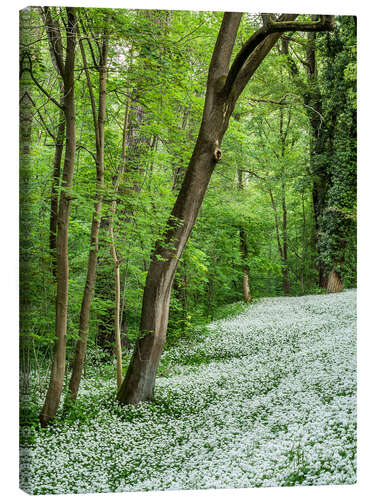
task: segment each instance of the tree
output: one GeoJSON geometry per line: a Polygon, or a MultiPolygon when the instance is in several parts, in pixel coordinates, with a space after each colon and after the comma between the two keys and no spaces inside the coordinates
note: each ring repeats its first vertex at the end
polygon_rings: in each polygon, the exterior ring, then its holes
{"type": "MultiPolygon", "coordinates": [[[[99,41],[95,39],[98,51],[97,59],[95,55],[81,18],[81,23],[91,50],[92,58],[92,64],[97,72],[99,81],[98,90],[98,106],[96,103],[86,55],[82,39],[80,37],[79,42],[89,91],[95,135],[96,152],[95,156],[96,168],[96,193],[91,225],[90,240],[90,247],[86,279],[80,312],[79,335],[79,340],[77,341],[67,401],[72,401],[76,399],[80,383],[86,351],[90,316],[90,309],[95,287],[97,260],[99,241],[99,233],[102,211],[104,183],[104,136],[106,113],[107,58],[108,54],[108,37],[105,27],[99,41]]],[[[108,21],[108,15],[103,20],[105,25],[108,21]]]]}
{"type": "Polygon", "coordinates": [[[264,24],[247,41],[229,66],[242,14],[225,12],[210,63],[202,121],[195,147],[181,188],[167,224],[165,233],[155,247],[146,280],[143,298],[140,332],[125,379],[118,393],[118,398],[121,402],[134,404],[153,398],[156,373],[166,337],[171,289],[178,262],[194,225],[211,176],[216,164],[222,159],[221,142],[226,131],[236,102],[250,79],[265,57],[280,37],[282,32],[291,31],[324,31],[333,29],[333,16],[321,16],[320,21],[308,22],[295,22],[296,15],[283,15],[277,21],[270,15],[263,15],[264,24]]]}
{"type": "MultiPolygon", "coordinates": [[[[66,52],[64,61],[62,37],[59,26],[51,22],[47,28],[54,40],[53,47],[55,57],[64,86],[64,104],[63,108],[66,122],[66,136],[64,164],[62,178],[62,188],[59,201],[57,240],[56,244],[57,254],[56,264],[57,272],[56,321],[56,338],[49,386],[40,416],[41,425],[46,426],[51,419],[55,417],[61,396],[65,372],[68,290],[69,267],[68,262],[68,229],[76,144],[74,85],[75,78],[74,69],[77,22],[74,8],[67,8],[65,25],[66,39],[66,52]]],[[[50,11],[46,7],[46,14],[50,16],[50,11]]]]}
{"type": "MultiPolygon", "coordinates": [[[[246,230],[244,224],[240,223],[239,228],[240,250],[242,262],[242,271],[243,275],[242,278],[243,298],[245,302],[251,302],[251,294],[249,280],[249,271],[248,256],[249,258],[248,246],[246,230]]],[[[238,189],[242,191],[244,187],[243,178],[243,173],[241,169],[237,169],[238,179],[238,189]]],[[[246,177],[246,183],[247,179],[246,177]]]]}
{"type": "Polygon", "coordinates": [[[334,33],[321,38],[321,51],[325,57],[321,79],[325,121],[323,132],[327,137],[327,148],[319,156],[320,163],[325,165],[327,174],[326,194],[324,206],[320,217],[319,262],[327,277],[326,284],[327,292],[338,292],[342,290],[346,276],[352,276],[356,261],[350,264],[348,256],[355,253],[356,225],[355,205],[356,201],[356,114],[355,83],[356,66],[355,62],[356,48],[356,26],[355,19],[351,16],[338,19],[338,28],[334,33]]]}

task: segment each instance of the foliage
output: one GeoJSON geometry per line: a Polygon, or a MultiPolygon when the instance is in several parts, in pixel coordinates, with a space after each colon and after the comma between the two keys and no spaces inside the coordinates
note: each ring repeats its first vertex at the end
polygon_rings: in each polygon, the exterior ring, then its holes
{"type": "Polygon", "coordinates": [[[326,56],[325,61],[323,78],[325,101],[327,107],[326,114],[335,116],[335,127],[331,135],[333,153],[321,160],[329,163],[329,186],[327,196],[327,203],[322,222],[321,254],[325,264],[329,270],[335,267],[345,281],[355,284],[356,260],[352,258],[356,252],[356,140],[357,136],[356,117],[356,102],[354,97],[356,93],[355,71],[356,65],[356,28],[354,19],[350,17],[340,17],[339,22],[339,29],[333,34],[321,41],[321,52],[326,56]]]}

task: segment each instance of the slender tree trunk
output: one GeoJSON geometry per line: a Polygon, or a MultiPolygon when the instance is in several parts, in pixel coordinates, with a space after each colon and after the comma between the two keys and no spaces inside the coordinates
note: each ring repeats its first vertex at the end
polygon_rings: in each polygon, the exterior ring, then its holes
{"type": "Polygon", "coordinates": [[[243,278],[242,282],[243,286],[243,296],[245,302],[251,302],[251,295],[249,281],[249,267],[247,263],[248,256],[248,252],[247,243],[246,232],[242,226],[240,229],[240,250],[242,258],[243,264],[242,266],[243,278]]]}
{"type": "MultiPolygon", "coordinates": [[[[243,224],[240,224],[239,230],[240,246],[240,251],[242,262],[242,272],[243,276],[242,279],[243,297],[245,302],[251,302],[251,295],[249,281],[249,276],[248,253],[247,238],[246,231],[243,224]]],[[[238,183],[238,189],[241,190],[243,189],[242,172],[239,168],[237,171],[238,183]]]]}
{"type": "Polygon", "coordinates": [[[57,253],[57,286],[56,309],[56,338],[49,386],[43,408],[40,415],[40,420],[42,427],[46,426],[56,415],[61,396],[65,372],[68,293],[69,266],[68,261],[68,229],[75,154],[76,147],[75,118],[74,81],[76,22],[74,8],[67,8],[68,21],[66,31],[67,35],[66,50],[66,58],[64,68],[64,108],[66,124],[66,139],[65,154],[62,183],[62,189],[59,202],[57,239],[56,247],[57,253]]]}
{"type": "Polygon", "coordinates": [[[215,281],[214,281],[216,269],[216,263],[218,259],[217,253],[212,256],[212,261],[209,267],[208,279],[207,286],[207,303],[206,314],[211,320],[213,316],[211,311],[212,309],[212,305],[215,292],[215,281]]]}
{"type": "Polygon", "coordinates": [[[280,238],[279,217],[277,211],[276,203],[271,189],[269,189],[270,198],[274,214],[275,224],[276,238],[280,256],[281,262],[282,283],[284,295],[288,295],[290,290],[289,279],[289,275],[287,263],[284,252],[285,252],[285,240],[283,240],[283,245],[280,238]]]}
{"type": "MultiPolygon", "coordinates": [[[[53,166],[53,172],[51,190],[50,213],[50,223],[49,240],[52,263],[52,272],[55,278],[56,276],[56,254],[57,230],[58,198],[59,200],[58,189],[60,182],[61,163],[64,147],[65,125],[65,119],[64,112],[60,111],[58,128],[57,130],[55,146],[55,152],[53,166]]],[[[64,101],[63,92],[63,87],[61,88],[62,96],[60,100],[62,106],[64,101]]]]}
{"type": "Polygon", "coordinates": [[[288,255],[287,225],[287,214],[285,194],[285,184],[283,179],[282,186],[282,211],[283,215],[282,224],[282,234],[283,244],[282,261],[282,265],[283,287],[284,295],[290,295],[290,280],[289,276],[288,255]]]}
{"type": "MultiPolygon", "coordinates": [[[[121,402],[134,404],[153,398],[156,373],[166,337],[171,289],[178,262],[194,224],[216,162],[221,159],[220,143],[228,124],[230,113],[224,114],[225,99],[219,99],[217,87],[215,90],[215,72],[216,78],[224,73],[219,58],[212,57],[204,114],[198,138],[182,186],[167,224],[168,229],[154,251],[147,277],[143,299],[140,329],[141,335],[137,340],[135,348],[125,379],[118,393],[118,398],[121,402]],[[221,74],[217,75],[217,69],[221,70],[221,74]]],[[[241,15],[237,14],[229,14],[222,26],[215,49],[219,55],[221,51],[220,38],[225,38],[226,50],[232,50],[241,15]]],[[[224,59],[224,65],[227,69],[230,61],[224,59]]]]}
{"type": "MultiPolygon", "coordinates": [[[[87,344],[89,328],[90,314],[91,304],[94,294],[96,275],[98,249],[99,245],[99,231],[100,227],[103,198],[104,180],[104,137],[106,98],[107,60],[107,48],[108,42],[105,34],[101,46],[99,73],[99,95],[98,116],[96,120],[96,109],[90,77],[87,69],[86,70],[88,85],[90,93],[92,105],[92,110],[96,135],[96,199],[92,219],[91,227],[89,256],[86,280],[81,307],[79,329],[79,340],[77,341],[67,401],[74,401],[77,396],[81,379],[87,344]]],[[[87,65],[83,48],[82,41],[80,41],[81,50],[86,69],[87,65]]]]}
{"type": "Polygon", "coordinates": [[[111,216],[109,222],[110,250],[113,261],[114,271],[115,297],[114,323],[115,339],[116,369],[117,387],[120,388],[122,381],[122,355],[121,332],[121,324],[120,320],[121,308],[121,289],[120,262],[117,255],[114,230],[114,217],[116,213],[117,205],[116,199],[118,192],[120,180],[124,173],[126,168],[126,156],[127,136],[129,116],[129,100],[127,100],[124,119],[121,158],[121,166],[120,171],[115,180],[114,191],[114,199],[111,208],[111,216]]]}
{"type": "Polygon", "coordinates": [[[282,262],[283,289],[284,295],[290,295],[290,284],[288,260],[288,246],[287,223],[286,189],[285,182],[285,163],[286,141],[288,133],[291,117],[290,111],[289,110],[287,123],[284,129],[284,116],[283,109],[280,107],[280,131],[281,153],[282,168],[281,175],[281,187],[282,191],[281,195],[282,207],[282,262]]]}
{"type": "Polygon", "coordinates": [[[306,243],[306,217],[305,210],[304,191],[302,191],[302,215],[303,219],[302,228],[302,241],[301,262],[300,283],[301,293],[304,294],[305,288],[305,265],[306,243]]]}

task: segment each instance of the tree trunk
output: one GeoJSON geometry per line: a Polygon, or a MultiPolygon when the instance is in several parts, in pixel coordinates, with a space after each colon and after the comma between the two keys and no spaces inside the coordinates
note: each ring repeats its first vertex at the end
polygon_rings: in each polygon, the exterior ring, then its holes
{"type": "MultiPolygon", "coordinates": [[[[56,277],[56,254],[57,230],[58,198],[59,200],[58,191],[60,180],[61,163],[64,145],[65,125],[65,119],[64,112],[60,110],[59,119],[59,123],[56,136],[55,147],[55,152],[53,166],[53,173],[51,189],[50,216],[50,223],[49,240],[52,263],[51,264],[53,276],[56,277]]],[[[61,90],[62,96],[60,100],[62,106],[64,102],[63,91],[63,86],[61,90]]]]}
{"type": "MultiPolygon", "coordinates": [[[[248,251],[247,240],[246,232],[243,224],[240,224],[239,231],[240,245],[240,251],[242,262],[242,271],[243,275],[242,280],[243,295],[244,301],[248,303],[251,301],[251,297],[249,281],[248,251]]],[[[242,175],[242,171],[239,169],[237,169],[238,185],[238,189],[241,190],[243,189],[242,175]]]]}
{"type": "Polygon", "coordinates": [[[281,153],[282,168],[281,172],[282,204],[282,242],[283,240],[282,249],[282,269],[283,289],[284,295],[290,295],[290,284],[288,260],[288,246],[287,223],[286,189],[285,182],[285,163],[286,142],[291,118],[290,109],[288,113],[288,119],[286,127],[284,129],[284,118],[283,109],[280,107],[280,131],[281,153]]]}
{"type": "MultiPolygon", "coordinates": [[[[274,199],[272,190],[270,188],[269,191],[272,206],[274,213],[275,224],[276,238],[280,256],[281,262],[282,283],[284,295],[289,295],[290,291],[289,271],[285,255],[286,248],[285,247],[285,238],[283,241],[283,245],[282,245],[280,236],[279,221],[275,199],[274,199]]],[[[284,219],[283,222],[284,225],[284,219]]]]}
{"type": "MultiPolygon", "coordinates": [[[[118,399],[124,403],[136,404],[153,398],[156,373],[166,337],[171,289],[178,261],[184,249],[196,219],[211,176],[217,162],[221,160],[222,154],[220,145],[238,97],[261,62],[281,35],[280,30],[291,30],[292,25],[289,21],[297,16],[291,15],[286,17],[287,22],[268,24],[256,32],[243,46],[235,58],[229,70],[229,64],[242,14],[236,13],[225,13],[212,56],[208,75],[207,88],[202,121],[197,141],[178,196],[167,224],[167,229],[153,253],[144,291],[141,317],[140,332],[125,379],[118,392],[118,399]]],[[[296,23],[295,30],[301,29],[301,23],[296,23]]]]}
{"type": "MultiPolygon", "coordinates": [[[[327,163],[321,160],[321,156],[324,152],[325,144],[325,134],[322,125],[322,98],[319,87],[317,78],[316,47],[315,42],[316,34],[312,32],[307,34],[306,56],[306,60],[308,87],[303,83],[298,74],[298,69],[292,58],[288,55],[288,41],[283,40],[282,51],[288,58],[290,70],[301,92],[306,108],[311,130],[310,133],[310,166],[312,178],[312,189],[313,209],[315,225],[315,231],[314,236],[315,242],[314,246],[318,252],[317,266],[319,286],[325,288],[327,278],[320,253],[321,217],[324,209],[327,190],[327,163]]],[[[313,16],[314,21],[317,16],[313,16]]]]}
{"type": "Polygon", "coordinates": [[[74,8],[67,8],[68,23],[66,28],[67,42],[64,76],[64,108],[66,124],[66,139],[65,154],[62,183],[62,189],[59,202],[57,242],[56,246],[57,254],[57,285],[56,308],[56,337],[51,372],[50,382],[43,408],[39,417],[42,427],[46,426],[56,415],[61,396],[65,372],[67,315],[69,266],[68,261],[68,229],[73,175],[76,144],[75,123],[74,76],[76,21],[74,12],[74,8]]]}
{"type": "Polygon", "coordinates": [[[301,198],[302,206],[302,221],[303,219],[302,228],[302,243],[301,260],[300,283],[301,293],[304,294],[305,288],[305,266],[306,244],[306,217],[305,210],[304,189],[302,192],[302,200],[301,198]]]}
{"type": "MultiPolygon", "coordinates": [[[[96,121],[96,109],[90,77],[87,69],[86,70],[87,80],[91,98],[94,123],[96,138],[96,199],[92,219],[91,227],[89,256],[86,280],[83,296],[80,314],[79,333],[79,339],[76,345],[75,355],[73,363],[72,375],[70,380],[67,401],[74,401],[77,396],[81,379],[87,344],[89,328],[90,314],[91,304],[94,294],[96,275],[98,249],[99,245],[99,232],[101,220],[101,215],[103,199],[104,179],[104,135],[106,98],[107,60],[107,39],[105,34],[101,46],[99,73],[99,94],[98,117],[96,121]]],[[[85,66],[87,68],[87,62],[84,53],[82,41],[80,41],[81,50],[85,66]]]]}
{"type": "Polygon", "coordinates": [[[150,400],[153,396],[156,373],[166,337],[171,289],[178,261],[182,253],[195,221],[215,165],[214,152],[214,145],[205,139],[201,133],[180,192],[168,223],[170,227],[166,233],[163,242],[156,247],[149,270],[144,291],[140,330],[142,336],[137,340],[136,345],[127,374],[118,394],[119,401],[136,404],[140,401],[150,400]]]}
{"type": "Polygon", "coordinates": [[[288,268],[286,264],[283,264],[282,267],[282,280],[283,292],[284,296],[288,296],[290,293],[290,285],[289,272],[288,268]]]}
{"type": "Polygon", "coordinates": [[[121,332],[120,311],[121,305],[121,288],[120,265],[117,254],[115,240],[114,227],[114,217],[117,207],[117,203],[116,199],[118,192],[120,180],[126,168],[126,153],[127,137],[129,114],[129,100],[127,100],[124,118],[123,133],[121,157],[121,166],[120,171],[116,178],[114,188],[114,199],[111,208],[111,217],[109,223],[110,250],[113,261],[114,271],[115,295],[114,323],[115,341],[116,368],[117,388],[121,387],[122,379],[122,355],[121,332]]]}
{"type": "Polygon", "coordinates": [[[339,275],[335,269],[332,269],[329,274],[328,277],[327,284],[327,288],[326,288],[328,293],[332,293],[341,292],[343,288],[343,284],[341,279],[339,275]]]}

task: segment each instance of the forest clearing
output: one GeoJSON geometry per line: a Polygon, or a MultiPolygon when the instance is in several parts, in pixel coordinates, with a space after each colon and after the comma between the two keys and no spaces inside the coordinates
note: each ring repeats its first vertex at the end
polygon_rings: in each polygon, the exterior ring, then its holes
{"type": "Polygon", "coordinates": [[[355,483],[356,474],[355,337],[357,270],[356,252],[357,110],[356,92],[357,20],[353,15],[179,11],[70,7],[27,7],[20,12],[19,156],[20,224],[19,252],[21,487],[34,494],[355,483]]]}
{"type": "MultiPolygon", "coordinates": [[[[22,453],[22,487],[30,493],[74,493],[181,489],[339,484],[353,484],[356,480],[356,290],[332,295],[261,299],[252,305],[244,306],[240,314],[210,324],[204,334],[167,350],[163,355],[154,401],[136,407],[113,405],[115,394],[113,376],[109,377],[93,363],[84,379],[76,413],[57,425],[46,429],[25,427],[22,434],[24,445],[22,453]]],[[[37,408],[41,401],[40,397],[32,401],[37,408]]],[[[106,373],[113,375],[113,364],[106,373]]]]}

